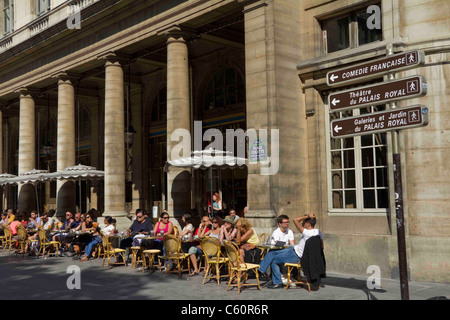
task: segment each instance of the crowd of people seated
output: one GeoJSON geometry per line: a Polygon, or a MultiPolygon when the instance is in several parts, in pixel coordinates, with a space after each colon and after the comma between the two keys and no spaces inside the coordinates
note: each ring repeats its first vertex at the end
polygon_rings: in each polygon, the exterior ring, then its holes
{"type": "MultiPolygon", "coordinates": [[[[200,273],[198,261],[203,254],[201,240],[207,237],[215,238],[221,243],[225,241],[232,241],[239,246],[240,263],[251,263],[260,265],[258,274],[264,279],[269,280],[268,270],[271,271],[272,284],[267,287],[277,289],[283,287],[280,267],[285,263],[298,263],[302,259],[306,243],[311,237],[320,237],[320,247],[323,256],[323,238],[321,232],[315,228],[316,222],[316,217],[312,212],[305,216],[296,217],[293,221],[295,226],[301,235],[301,239],[295,244],[293,231],[289,229],[289,216],[281,215],[276,218],[278,226],[273,232],[267,242],[273,245],[279,242],[285,244],[284,249],[270,250],[263,257],[259,236],[248,219],[237,215],[233,209],[223,220],[219,215],[203,216],[197,228],[192,224],[193,216],[187,212],[181,218],[183,227],[180,232],[176,235],[182,242],[181,250],[189,255],[192,268],[189,275],[194,276],[200,273]]],[[[115,226],[115,220],[109,216],[102,217],[102,223],[97,223],[98,213],[94,208],[85,214],[66,211],[64,222],[60,222],[55,216],[55,210],[50,210],[39,215],[36,211],[32,211],[29,216],[24,212],[15,213],[10,209],[1,214],[0,224],[10,229],[13,237],[17,236],[17,226],[21,224],[30,231],[26,248],[30,255],[34,255],[38,252],[39,240],[39,233],[35,232],[37,228],[43,228],[48,239],[62,243],[59,256],[78,256],[81,261],[88,261],[93,254],[96,247],[102,243],[102,235],[108,237],[116,235],[118,232],[115,226]]],[[[164,209],[154,226],[147,210],[136,209],[135,218],[128,229],[121,233],[119,247],[126,250],[132,247],[140,247],[144,249],[158,249],[165,255],[165,250],[163,240],[166,235],[175,235],[177,229],[169,219],[169,213],[164,209]]],[[[324,263],[319,272],[322,276],[325,272],[324,263]]]]}

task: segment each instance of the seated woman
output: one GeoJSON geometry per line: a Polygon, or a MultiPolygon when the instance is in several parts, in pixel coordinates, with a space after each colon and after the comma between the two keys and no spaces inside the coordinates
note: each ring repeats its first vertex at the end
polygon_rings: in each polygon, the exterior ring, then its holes
{"type": "MultiPolygon", "coordinates": [[[[194,239],[198,239],[200,240],[207,236],[211,236],[211,230],[208,228],[212,225],[210,225],[210,221],[208,216],[203,216],[203,217],[200,224],[195,233],[194,238],[194,239]]],[[[203,254],[202,250],[201,245],[196,245],[198,246],[193,246],[189,248],[188,253],[189,253],[191,262],[194,269],[192,273],[190,274],[191,276],[200,274],[199,273],[199,271],[197,261],[197,257],[203,254]]],[[[218,236],[220,232],[220,228],[219,227],[216,232],[218,236]]]]}
{"type": "Polygon", "coordinates": [[[92,224],[93,225],[92,215],[89,212],[86,216],[85,227],[82,231],[94,229],[94,233],[92,239],[86,244],[84,256],[83,254],[80,261],[88,261],[89,257],[93,250],[95,246],[102,242],[101,233],[102,231],[105,236],[109,236],[114,234],[114,226],[112,223],[112,218],[109,216],[105,217],[104,220],[105,227],[100,231],[99,226],[90,228],[88,227],[92,224]]]}
{"type": "Polygon", "coordinates": [[[237,232],[235,240],[240,246],[240,262],[254,263],[259,264],[261,260],[261,249],[255,247],[259,244],[259,238],[256,232],[252,227],[251,223],[245,218],[239,218],[236,223],[237,232]]]}
{"type": "Polygon", "coordinates": [[[192,242],[186,242],[188,241],[192,241],[193,239],[194,228],[191,222],[192,217],[189,213],[186,213],[182,216],[182,220],[185,225],[182,230],[178,236],[180,240],[184,241],[181,246],[182,251],[187,253],[192,245],[192,242]]]}
{"type": "Polygon", "coordinates": [[[15,238],[17,235],[17,226],[23,223],[21,223],[23,215],[24,214],[20,213],[19,214],[15,216],[13,221],[10,223],[9,228],[11,231],[13,237],[15,238]]]}
{"type": "Polygon", "coordinates": [[[229,241],[233,241],[235,238],[237,232],[237,228],[233,225],[235,224],[234,219],[229,216],[228,216],[223,220],[223,224],[221,227],[219,239],[221,243],[225,240],[229,241]]]}
{"type": "Polygon", "coordinates": [[[174,230],[173,223],[169,221],[169,214],[165,211],[163,211],[160,216],[160,221],[154,225],[153,233],[155,237],[159,236],[158,238],[154,240],[156,250],[157,249],[161,249],[159,250],[163,251],[163,238],[165,234],[174,234],[174,230]]]}

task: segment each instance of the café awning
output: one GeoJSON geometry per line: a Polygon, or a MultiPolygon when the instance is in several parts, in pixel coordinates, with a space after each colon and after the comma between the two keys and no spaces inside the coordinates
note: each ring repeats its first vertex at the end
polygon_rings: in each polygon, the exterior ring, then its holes
{"type": "Polygon", "coordinates": [[[230,169],[239,168],[244,168],[247,164],[247,159],[240,157],[235,157],[232,152],[226,151],[222,151],[211,149],[199,151],[193,151],[191,157],[186,157],[173,160],[167,161],[163,170],[167,173],[170,169],[170,167],[179,167],[199,169],[205,170],[210,169],[217,169],[215,168],[223,169],[232,168],[230,169]]]}

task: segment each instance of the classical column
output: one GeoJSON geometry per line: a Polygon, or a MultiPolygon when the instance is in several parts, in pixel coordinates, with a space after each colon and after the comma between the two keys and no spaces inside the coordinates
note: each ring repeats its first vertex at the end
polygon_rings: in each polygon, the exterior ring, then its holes
{"type": "MultiPolygon", "coordinates": [[[[57,171],[61,171],[68,167],[75,165],[75,96],[74,83],[78,77],[66,72],[62,72],[53,76],[58,79],[58,99],[57,122],[57,171]]],[[[57,180],[57,217],[64,220],[65,212],[68,211],[75,213],[76,207],[76,183],[73,181],[61,181],[57,180]]]]}
{"type": "MultiPolygon", "coordinates": [[[[181,141],[172,141],[172,133],[177,129],[183,129],[190,133],[191,129],[190,122],[190,102],[189,79],[188,54],[188,48],[185,40],[186,34],[182,33],[179,28],[175,27],[166,33],[167,39],[167,160],[174,160],[174,157],[189,157],[191,154],[179,154],[173,155],[172,151],[181,141]]],[[[183,213],[191,207],[191,173],[189,169],[176,168],[172,167],[168,173],[168,196],[167,200],[169,213],[176,218],[180,218],[183,213]]],[[[191,141],[183,141],[188,144],[190,152],[191,141]]]]}
{"type": "Polygon", "coordinates": [[[131,222],[127,217],[125,210],[125,148],[124,133],[125,129],[124,116],[124,76],[122,67],[124,61],[122,57],[114,53],[109,53],[99,58],[106,60],[105,67],[105,128],[104,165],[105,176],[104,185],[104,215],[111,216],[116,219],[118,228],[122,230],[128,228],[131,222]]]}
{"type": "MultiPolygon", "coordinates": [[[[35,135],[35,103],[31,91],[25,88],[21,88],[15,91],[19,93],[20,104],[19,111],[19,139],[18,162],[18,175],[34,169],[36,164],[35,135]]],[[[36,201],[35,186],[28,184],[18,186],[18,210],[30,212],[32,210],[36,209],[36,201]]]]}

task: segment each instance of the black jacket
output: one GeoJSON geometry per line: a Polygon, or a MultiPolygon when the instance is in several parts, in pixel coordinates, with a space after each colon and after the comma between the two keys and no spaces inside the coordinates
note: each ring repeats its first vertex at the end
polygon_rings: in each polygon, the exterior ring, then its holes
{"type": "Polygon", "coordinates": [[[305,242],[305,246],[302,258],[301,259],[301,265],[304,273],[307,278],[308,282],[313,286],[319,286],[321,279],[326,277],[326,263],[323,251],[321,245],[321,240],[319,235],[310,238],[305,242]]]}

